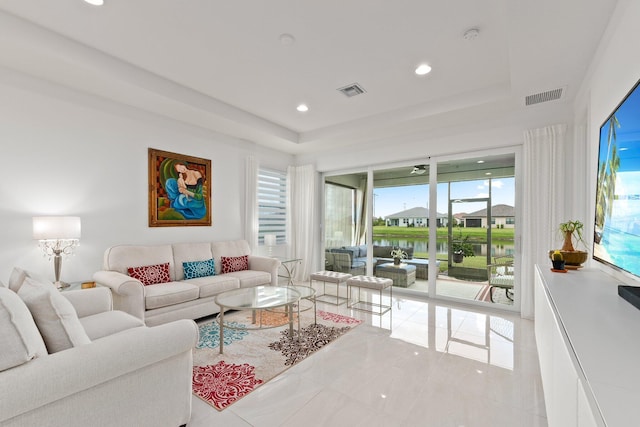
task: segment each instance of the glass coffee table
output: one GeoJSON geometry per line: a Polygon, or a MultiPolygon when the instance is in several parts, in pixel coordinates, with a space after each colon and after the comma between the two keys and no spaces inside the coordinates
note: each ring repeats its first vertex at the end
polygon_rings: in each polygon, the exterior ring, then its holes
{"type": "Polygon", "coordinates": [[[219,353],[223,353],[224,336],[223,332],[225,328],[234,328],[224,322],[224,314],[225,310],[252,310],[252,324],[258,323],[256,327],[246,329],[265,329],[275,327],[262,325],[261,311],[284,307],[288,317],[290,337],[293,337],[293,317],[294,305],[299,304],[301,295],[296,289],[289,287],[265,286],[236,289],[220,293],[214,298],[214,302],[220,307],[220,312],[217,318],[220,328],[220,336],[219,353]],[[255,319],[259,317],[258,321],[255,319]]]}

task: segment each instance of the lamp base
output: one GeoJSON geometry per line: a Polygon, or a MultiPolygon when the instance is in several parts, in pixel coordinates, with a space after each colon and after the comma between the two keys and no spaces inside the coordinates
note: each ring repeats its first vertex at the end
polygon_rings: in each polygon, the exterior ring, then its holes
{"type": "Polygon", "coordinates": [[[56,288],[58,289],[62,289],[66,288],[70,286],[68,283],[61,281],[54,281],[53,283],[56,288]]]}

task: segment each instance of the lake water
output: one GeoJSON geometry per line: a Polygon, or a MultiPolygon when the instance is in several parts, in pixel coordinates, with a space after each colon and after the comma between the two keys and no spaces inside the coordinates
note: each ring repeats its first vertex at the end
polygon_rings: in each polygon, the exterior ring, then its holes
{"type": "MultiPolygon", "coordinates": [[[[428,253],[428,239],[421,239],[401,238],[397,239],[379,238],[374,237],[373,242],[374,245],[410,247],[414,247],[414,252],[428,253]]],[[[514,244],[505,244],[501,243],[491,245],[491,256],[498,256],[513,255],[515,252],[514,244]]],[[[475,256],[486,256],[488,244],[472,244],[475,256]]],[[[437,254],[448,254],[448,245],[447,240],[439,240],[436,242],[437,254]]]]}

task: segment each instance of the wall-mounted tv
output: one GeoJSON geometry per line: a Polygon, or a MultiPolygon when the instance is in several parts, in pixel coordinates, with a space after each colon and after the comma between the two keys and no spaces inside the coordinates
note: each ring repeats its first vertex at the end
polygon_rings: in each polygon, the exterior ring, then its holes
{"type": "Polygon", "coordinates": [[[593,259],[640,277],[640,88],[640,80],[625,97],[601,126],[599,141],[597,186],[596,190],[593,259]]]}

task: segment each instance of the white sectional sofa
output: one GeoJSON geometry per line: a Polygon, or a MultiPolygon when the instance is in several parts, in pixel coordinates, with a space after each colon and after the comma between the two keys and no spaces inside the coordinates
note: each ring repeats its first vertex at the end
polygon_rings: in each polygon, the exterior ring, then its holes
{"type": "Polygon", "coordinates": [[[107,288],[99,288],[60,292],[50,283],[34,285],[23,277],[27,285],[11,280],[8,288],[0,285],[0,427],[50,426],[78,427],[93,426],[184,426],[189,422],[191,414],[192,349],[197,344],[198,330],[194,321],[182,320],[150,328],[145,326],[141,320],[122,312],[112,310],[112,294],[107,288]],[[26,293],[22,290],[26,287],[32,287],[26,293]]]}
{"type": "Polygon", "coordinates": [[[131,245],[121,245],[108,248],[104,255],[103,270],[95,273],[93,278],[100,285],[112,288],[115,309],[127,312],[143,320],[148,327],[179,319],[196,319],[218,313],[220,308],[214,303],[215,296],[221,292],[237,288],[264,285],[277,285],[279,260],[272,258],[252,255],[248,243],[244,240],[186,243],[147,246],[131,245]],[[144,286],[140,280],[129,276],[129,268],[159,265],[169,263],[168,282],[144,286]],[[183,263],[204,262],[212,259],[215,267],[215,274],[186,279],[183,263]],[[248,270],[222,273],[222,257],[244,257],[248,257],[248,270]]]}

